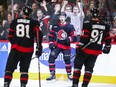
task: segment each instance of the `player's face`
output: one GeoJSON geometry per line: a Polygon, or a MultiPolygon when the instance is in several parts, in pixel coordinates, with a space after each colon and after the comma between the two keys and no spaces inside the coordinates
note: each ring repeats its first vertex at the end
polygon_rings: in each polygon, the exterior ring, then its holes
{"type": "Polygon", "coordinates": [[[59,17],[60,21],[61,22],[63,23],[64,21],[65,23],[66,17],[62,15],[59,17]]]}

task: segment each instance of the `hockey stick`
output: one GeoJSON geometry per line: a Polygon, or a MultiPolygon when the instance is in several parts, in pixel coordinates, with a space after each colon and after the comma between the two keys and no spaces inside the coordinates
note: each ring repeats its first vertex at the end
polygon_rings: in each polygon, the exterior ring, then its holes
{"type": "MultiPolygon", "coordinates": [[[[103,32],[99,32],[101,33],[87,43],[84,47],[81,48],[81,50],[83,50],[92,43],[95,39],[99,37],[103,32]]],[[[71,55],[71,59],[76,56],[76,54],[72,56],[71,55]]]]}
{"type": "MultiPolygon", "coordinates": [[[[32,60],[36,58],[38,57],[35,56],[30,59],[32,60]]],[[[47,52],[45,51],[47,50],[43,51],[41,52],[43,53],[47,52]]]]}
{"type": "MultiPolygon", "coordinates": [[[[38,57],[38,75],[39,83],[39,87],[41,87],[41,81],[40,68],[40,62],[38,57]]],[[[37,46],[37,50],[39,47],[39,30],[36,30],[36,36],[37,46]]]]}
{"type": "Polygon", "coordinates": [[[103,34],[103,30],[101,33],[100,31],[100,34],[96,36],[96,37],[91,40],[83,47],[82,47],[81,51],[82,50],[84,49],[88,46],[97,38],[102,34],[103,34]]]}
{"type": "MultiPolygon", "coordinates": [[[[37,44],[39,44],[39,39],[37,37],[37,44]]],[[[32,60],[36,58],[37,57],[35,56],[30,59],[32,60]]],[[[55,32],[56,38],[57,36],[57,32],[55,32]]],[[[42,51],[42,53],[45,53],[47,51],[42,51]]],[[[57,37],[56,42],[57,43],[58,39],[57,37]]],[[[36,37],[38,35],[37,33],[36,37]]],[[[57,45],[58,44],[56,44],[56,45],[57,45]]]]}

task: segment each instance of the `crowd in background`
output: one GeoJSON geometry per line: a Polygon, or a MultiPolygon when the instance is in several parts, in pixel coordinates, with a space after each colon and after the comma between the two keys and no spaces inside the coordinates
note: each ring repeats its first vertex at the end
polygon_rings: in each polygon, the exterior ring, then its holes
{"type": "Polygon", "coordinates": [[[12,21],[14,19],[22,16],[22,8],[26,5],[31,6],[33,10],[32,14],[30,16],[34,19],[39,21],[40,22],[40,26],[42,30],[44,37],[43,36],[43,41],[48,41],[49,30],[53,27],[51,26],[59,22],[58,16],[60,13],[61,12],[65,12],[67,15],[67,22],[70,22],[74,27],[77,33],[77,37],[80,36],[83,25],[83,22],[86,21],[91,20],[91,16],[90,11],[92,8],[97,7],[100,11],[101,16],[101,20],[107,23],[113,25],[110,27],[116,28],[116,1],[114,0],[107,0],[108,1],[108,5],[106,2],[106,0],[15,0],[14,1],[13,7],[11,4],[11,0],[7,0],[7,4],[6,6],[2,4],[0,6],[0,40],[7,40],[8,38],[8,33],[10,24],[12,21]],[[12,10],[14,14],[12,16],[12,10]]]}

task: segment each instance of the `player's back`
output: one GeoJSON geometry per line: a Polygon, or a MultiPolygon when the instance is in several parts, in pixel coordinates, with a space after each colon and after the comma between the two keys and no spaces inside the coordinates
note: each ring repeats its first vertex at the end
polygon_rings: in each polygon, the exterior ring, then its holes
{"type": "Polygon", "coordinates": [[[10,26],[10,27],[9,35],[11,35],[14,37],[10,37],[10,39],[13,44],[14,45],[16,45],[13,47],[18,46],[26,48],[33,47],[34,44],[35,30],[38,29],[39,23],[36,21],[30,18],[26,18],[20,17],[22,18],[18,18],[14,20],[13,20],[10,26]]]}
{"type": "Polygon", "coordinates": [[[81,40],[82,43],[85,43],[85,45],[89,43],[90,43],[84,50],[85,52],[90,53],[94,53],[94,51],[97,55],[98,54],[102,52],[102,48],[104,40],[106,39],[108,43],[108,40],[110,44],[109,31],[110,27],[106,24],[102,22],[98,21],[91,21],[87,23],[84,23],[83,29],[85,30],[83,30],[85,33],[85,35],[80,36],[82,37],[81,40]],[[85,39],[86,37],[86,41],[85,39]]]}

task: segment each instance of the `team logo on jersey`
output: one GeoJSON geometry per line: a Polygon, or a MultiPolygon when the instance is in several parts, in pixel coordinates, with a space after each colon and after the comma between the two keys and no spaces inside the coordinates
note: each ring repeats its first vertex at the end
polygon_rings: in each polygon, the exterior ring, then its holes
{"type": "Polygon", "coordinates": [[[55,55],[55,52],[51,52],[51,55],[55,55]]]}
{"type": "Polygon", "coordinates": [[[64,30],[60,30],[57,35],[58,39],[63,40],[65,40],[67,38],[67,34],[64,30]]]}

